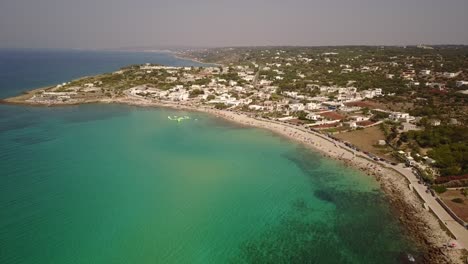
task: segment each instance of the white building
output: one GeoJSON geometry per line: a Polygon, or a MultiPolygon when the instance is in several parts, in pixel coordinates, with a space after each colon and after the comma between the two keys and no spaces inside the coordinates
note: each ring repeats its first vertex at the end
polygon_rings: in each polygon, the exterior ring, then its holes
{"type": "Polygon", "coordinates": [[[317,114],[313,113],[309,113],[308,115],[307,113],[306,119],[310,120],[317,121],[321,119],[321,116],[317,114]]]}
{"type": "Polygon", "coordinates": [[[455,73],[451,72],[444,72],[443,75],[445,78],[453,78],[459,75],[459,72],[455,73]]]}
{"type": "Polygon", "coordinates": [[[291,111],[301,111],[305,110],[305,108],[304,104],[300,103],[295,103],[297,104],[290,104],[289,107],[291,111]]]}
{"type": "Polygon", "coordinates": [[[438,119],[432,119],[431,121],[430,119],[430,124],[433,126],[437,126],[441,125],[441,121],[438,119]]]}
{"type": "Polygon", "coordinates": [[[287,96],[292,98],[296,98],[298,95],[298,93],[296,92],[295,92],[286,91],[282,93],[287,96]]]}
{"type": "Polygon", "coordinates": [[[255,105],[249,105],[248,108],[252,110],[259,111],[263,110],[264,108],[263,106],[255,105]]]}
{"type": "Polygon", "coordinates": [[[456,87],[460,87],[464,85],[467,86],[468,86],[468,81],[457,81],[456,83],[456,87]]]}
{"type": "Polygon", "coordinates": [[[355,116],[351,116],[350,118],[355,121],[358,122],[365,121],[369,120],[369,117],[365,116],[361,116],[357,115],[355,116]]]}
{"type": "Polygon", "coordinates": [[[427,70],[422,70],[420,71],[420,75],[422,75],[426,76],[431,74],[431,70],[429,70],[425,69],[427,70]]]}
{"type": "Polygon", "coordinates": [[[178,78],[177,77],[169,76],[171,77],[167,77],[166,80],[168,82],[173,82],[177,81],[178,78]]]}
{"type": "Polygon", "coordinates": [[[409,113],[393,112],[389,115],[389,117],[390,119],[395,121],[406,120],[406,122],[409,122],[410,120],[414,120],[414,117],[410,116],[409,113]]]}
{"type": "Polygon", "coordinates": [[[320,105],[316,103],[307,103],[305,107],[307,111],[308,110],[312,110],[319,109],[320,107],[320,105]]]}

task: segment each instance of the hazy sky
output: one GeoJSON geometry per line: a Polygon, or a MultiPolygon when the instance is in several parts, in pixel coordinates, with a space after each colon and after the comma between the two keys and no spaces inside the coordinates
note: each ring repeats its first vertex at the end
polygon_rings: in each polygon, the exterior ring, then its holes
{"type": "Polygon", "coordinates": [[[269,0],[132,0],[0,0],[0,47],[37,48],[114,48],[134,46],[181,45],[192,46],[234,46],[257,45],[336,45],[359,44],[373,45],[416,44],[468,44],[468,0],[269,0]]]}

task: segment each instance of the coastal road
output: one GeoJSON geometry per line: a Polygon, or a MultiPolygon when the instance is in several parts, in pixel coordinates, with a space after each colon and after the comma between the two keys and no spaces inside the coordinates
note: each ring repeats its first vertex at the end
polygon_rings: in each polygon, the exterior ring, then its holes
{"type": "MultiPolygon", "coordinates": [[[[411,167],[406,167],[402,164],[392,165],[382,161],[374,161],[373,162],[381,165],[384,167],[393,169],[402,175],[410,182],[411,186],[417,193],[421,197],[424,202],[437,217],[450,231],[455,237],[460,248],[468,249],[468,231],[465,227],[460,224],[442,207],[436,199],[438,197],[432,195],[430,192],[426,192],[427,188],[424,184],[420,183],[418,177],[413,171],[411,167]]],[[[335,144],[353,153],[358,154],[362,154],[350,148],[343,143],[339,141],[334,140],[335,144]]],[[[317,132],[311,131],[311,133],[318,134],[317,132]]],[[[334,139],[329,138],[330,141],[334,139]]]]}
{"type": "Polygon", "coordinates": [[[434,213],[445,225],[455,237],[460,247],[467,249],[468,245],[468,230],[453,219],[453,217],[437,202],[436,197],[431,195],[431,193],[426,192],[427,188],[425,185],[419,183],[417,177],[410,168],[406,168],[401,164],[394,166],[390,166],[406,177],[411,184],[413,188],[419,195],[424,201],[427,205],[434,213]]]}
{"type": "MultiPolygon", "coordinates": [[[[382,161],[374,161],[372,162],[379,164],[384,167],[393,169],[402,175],[410,182],[411,186],[417,193],[421,197],[424,202],[436,216],[450,231],[455,237],[460,248],[468,249],[468,231],[465,227],[460,224],[439,204],[436,199],[438,197],[432,195],[430,192],[426,192],[427,188],[424,184],[418,182],[419,180],[417,176],[413,171],[411,167],[406,167],[402,164],[392,165],[382,161]]],[[[343,143],[339,141],[334,140],[335,144],[355,154],[362,154],[355,150],[350,148],[343,143]]],[[[318,134],[317,132],[311,131],[311,133],[318,134]]],[[[329,138],[330,141],[334,139],[329,138]]]]}
{"type": "MultiPolygon", "coordinates": [[[[411,169],[406,167],[402,164],[392,165],[382,161],[376,161],[369,158],[369,161],[380,165],[385,168],[393,169],[406,178],[410,183],[412,188],[414,189],[424,202],[436,216],[456,238],[459,248],[463,248],[468,249],[468,230],[454,219],[436,200],[436,196],[432,196],[431,192],[426,192],[427,186],[419,183],[417,175],[411,169]]],[[[363,153],[357,151],[347,146],[342,142],[335,140],[317,132],[301,127],[292,125],[282,122],[257,118],[258,120],[276,123],[295,129],[312,134],[333,143],[335,146],[344,150],[341,156],[343,158],[351,160],[358,155],[363,155],[363,153]]]]}

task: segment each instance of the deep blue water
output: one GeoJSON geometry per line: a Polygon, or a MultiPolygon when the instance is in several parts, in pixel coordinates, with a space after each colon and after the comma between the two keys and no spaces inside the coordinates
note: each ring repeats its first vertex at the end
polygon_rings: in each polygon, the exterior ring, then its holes
{"type": "Polygon", "coordinates": [[[56,84],[80,77],[118,70],[119,68],[133,64],[154,63],[176,66],[200,66],[201,64],[191,61],[178,59],[174,57],[169,53],[141,52],[96,51],[60,50],[22,50],[0,49],[0,98],[12,96],[24,91],[45,86],[56,84]]]}

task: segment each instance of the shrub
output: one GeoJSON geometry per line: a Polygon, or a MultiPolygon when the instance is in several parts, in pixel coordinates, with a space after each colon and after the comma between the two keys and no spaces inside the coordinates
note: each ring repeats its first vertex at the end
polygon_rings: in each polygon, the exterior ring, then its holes
{"type": "Polygon", "coordinates": [[[451,200],[453,202],[458,203],[462,203],[465,201],[461,198],[455,198],[451,200]]]}
{"type": "Polygon", "coordinates": [[[440,194],[446,192],[447,190],[448,189],[444,186],[443,186],[437,185],[439,186],[434,186],[433,188],[436,192],[440,194]]]}

